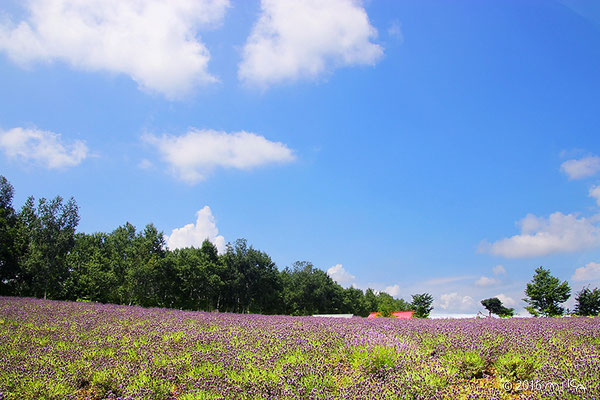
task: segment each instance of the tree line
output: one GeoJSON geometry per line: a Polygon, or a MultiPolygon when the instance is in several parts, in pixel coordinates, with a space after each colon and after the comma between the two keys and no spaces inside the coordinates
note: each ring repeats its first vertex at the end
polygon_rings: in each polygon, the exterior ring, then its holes
{"type": "Polygon", "coordinates": [[[51,200],[28,198],[20,211],[15,210],[12,205],[14,188],[4,177],[0,177],[0,295],[29,296],[61,300],[73,300],[195,310],[248,313],[302,315],[344,313],[365,316],[376,310],[388,317],[393,311],[416,310],[417,317],[427,317],[432,309],[433,298],[427,293],[413,295],[411,303],[371,289],[343,288],[323,271],[307,261],[296,262],[292,266],[279,270],[268,254],[252,247],[243,238],[229,244],[222,255],[208,239],[198,248],[168,249],[163,233],[150,223],[141,232],[128,222],[109,233],[78,233],[79,213],[78,206],[73,198],[66,201],[59,196],[51,200]]]}
{"type": "MultiPolygon", "coordinates": [[[[550,270],[541,266],[536,269],[531,282],[526,285],[525,293],[526,297],[522,299],[529,305],[524,308],[532,315],[536,317],[540,316],[553,317],[568,314],[582,316],[598,316],[600,312],[600,289],[596,288],[590,290],[589,285],[576,293],[575,302],[575,309],[571,312],[560,305],[570,299],[571,289],[567,281],[562,282],[556,277],[552,276],[550,270]]],[[[512,317],[514,314],[514,309],[505,307],[500,299],[495,297],[482,300],[481,303],[488,311],[490,316],[493,314],[503,317],[512,317]]]]}

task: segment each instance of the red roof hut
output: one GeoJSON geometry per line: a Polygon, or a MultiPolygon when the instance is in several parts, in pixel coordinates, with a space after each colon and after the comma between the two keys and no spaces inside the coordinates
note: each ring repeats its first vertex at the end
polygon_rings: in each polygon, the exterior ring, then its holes
{"type": "MultiPolygon", "coordinates": [[[[391,316],[400,319],[411,319],[415,311],[396,311],[391,314],[391,316]]],[[[379,312],[371,312],[367,318],[370,319],[381,317],[383,315],[379,312]]]]}

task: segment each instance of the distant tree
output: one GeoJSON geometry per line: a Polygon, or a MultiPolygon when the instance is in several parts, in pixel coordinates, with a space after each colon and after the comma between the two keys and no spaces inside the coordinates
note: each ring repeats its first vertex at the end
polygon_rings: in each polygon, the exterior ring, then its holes
{"type": "Polygon", "coordinates": [[[490,317],[492,313],[501,317],[512,317],[514,314],[514,308],[507,308],[503,305],[501,300],[496,297],[490,298],[482,300],[481,303],[488,311],[490,317]]]}
{"type": "Polygon", "coordinates": [[[16,284],[20,271],[20,263],[26,248],[26,239],[23,233],[22,226],[12,205],[12,201],[14,193],[14,188],[4,176],[0,176],[0,295],[5,295],[14,294],[16,284]]]}
{"type": "Polygon", "coordinates": [[[412,295],[412,301],[411,305],[415,312],[414,316],[418,318],[427,318],[434,307],[432,305],[433,301],[433,297],[428,293],[424,293],[420,294],[416,294],[412,295]]]}
{"type": "Polygon", "coordinates": [[[576,294],[576,303],[574,312],[578,315],[585,316],[598,316],[600,312],[600,289],[596,288],[590,291],[589,286],[584,288],[576,294]]]}
{"type": "Polygon", "coordinates": [[[308,315],[328,313],[341,313],[344,309],[343,289],[329,277],[326,272],[313,266],[311,262],[304,261],[293,263],[292,268],[286,268],[282,271],[281,275],[283,286],[282,296],[285,310],[284,313],[292,315],[308,315]]]}
{"type": "Polygon", "coordinates": [[[398,311],[396,303],[393,297],[385,292],[381,292],[378,296],[378,309],[377,311],[381,313],[383,317],[390,317],[393,312],[398,311]]]}
{"type": "Polygon", "coordinates": [[[527,284],[525,292],[526,296],[523,300],[530,305],[525,308],[534,316],[540,315],[547,316],[561,316],[564,312],[564,308],[559,305],[566,301],[570,296],[571,289],[566,281],[561,283],[559,279],[551,275],[549,270],[540,266],[535,270],[535,274],[531,282],[527,284]]]}
{"type": "Polygon", "coordinates": [[[343,290],[344,305],[343,310],[344,313],[351,313],[354,315],[365,317],[369,315],[369,310],[365,298],[363,291],[360,289],[352,287],[343,290]]]}
{"type": "Polygon", "coordinates": [[[24,262],[22,266],[23,274],[21,281],[21,293],[39,297],[59,299],[67,297],[65,290],[65,284],[70,273],[66,259],[67,255],[75,243],[75,230],[79,222],[78,207],[73,197],[64,204],[62,197],[58,196],[54,199],[49,201],[44,198],[40,198],[36,209],[34,198],[29,196],[18,216],[24,226],[28,241],[28,247],[24,262]]]}
{"type": "Polygon", "coordinates": [[[238,239],[233,245],[229,244],[224,259],[228,277],[227,278],[226,308],[231,311],[249,313],[247,312],[273,314],[279,306],[279,295],[281,283],[280,276],[275,264],[267,254],[248,246],[245,239],[238,239]]]}
{"type": "Polygon", "coordinates": [[[113,272],[107,247],[107,241],[108,235],[104,233],[84,234],[86,233],[77,233],[75,236],[75,244],[73,248],[69,253],[67,257],[67,262],[70,273],[66,286],[67,292],[67,298],[71,300],[87,300],[105,303],[118,302],[119,300],[114,294],[115,290],[123,283],[113,272]]]}
{"type": "Polygon", "coordinates": [[[365,293],[365,302],[367,309],[369,313],[378,311],[378,299],[373,289],[369,288],[368,288],[365,293]]]}

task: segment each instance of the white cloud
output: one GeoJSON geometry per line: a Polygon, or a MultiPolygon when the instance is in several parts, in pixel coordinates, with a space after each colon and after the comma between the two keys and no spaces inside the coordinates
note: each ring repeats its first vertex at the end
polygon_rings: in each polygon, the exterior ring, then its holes
{"type": "Polygon", "coordinates": [[[577,268],[574,274],[571,278],[574,281],[587,281],[600,280],[600,263],[590,262],[584,267],[577,268]]]}
{"type": "Polygon", "coordinates": [[[19,159],[28,162],[32,162],[50,169],[76,166],[82,162],[88,155],[88,149],[83,141],[77,140],[69,144],[63,142],[60,134],[36,129],[26,129],[18,127],[7,131],[0,131],[0,147],[9,158],[19,159]]]}
{"type": "Polygon", "coordinates": [[[28,15],[27,20],[12,24],[0,24],[0,50],[4,50],[13,60],[21,64],[29,64],[35,61],[50,62],[54,60],[63,61],[78,69],[96,71],[106,71],[128,75],[143,88],[158,92],[172,98],[184,95],[197,84],[217,81],[206,69],[210,58],[210,52],[198,38],[198,29],[216,26],[222,21],[229,4],[229,0],[182,0],[174,1],[152,0],[30,0],[25,2],[28,15]]]}
{"type": "Polygon", "coordinates": [[[166,237],[168,249],[173,249],[191,247],[199,248],[206,238],[217,247],[219,253],[224,253],[226,249],[225,239],[222,235],[218,235],[219,231],[216,225],[214,217],[209,206],[205,206],[195,214],[197,218],[195,224],[188,224],[180,228],[173,229],[171,235],[166,237]]]}
{"type": "Polygon", "coordinates": [[[503,267],[505,266],[498,264],[500,265],[495,266],[492,270],[495,276],[496,275],[502,275],[506,274],[506,269],[503,267]]]}
{"type": "Polygon", "coordinates": [[[600,228],[591,219],[579,218],[572,214],[566,215],[556,211],[547,218],[538,217],[530,214],[520,221],[521,233],[492,243],[483,242],[479,250],[508,258],[523,258],[541,256],[556,253],[577,251],[600,246],[600,228]]]}
{"type": "Polygon", "coordinates": [[[394,297],[398,296],[400,293],[400,286],[397,284],[389,286],[388,286],[384,288],[383,292],[384,292],[394,297]]]}
{"type": "Polygon", "coordinates": [[[473,298],[470,296],[461,296],[456,292],[452,292],[454,293],[443,294],[440,296],[440,300],[435,302],[439,305],[439,307],[445,310],[449,309],[456,310],[461,310],[461,311],[469,309],[473,306],[474,302],[473,298]]]}
{"type": "Polygon", "coordinates": [[[500,281],[494,278],[486,277],[487,276],[482,276],[474,283],[478,286],[483,287],[487,287],[496,285],[500,283],[500,281]]]}
{"type": "Polygon", "coordinates": [[[351,274],[343,268],[342,264],[338,264],[333,266],[327,270],[327,274],[335,281],[341,285],[352,283],[356,278],[355,276],[351,274]]]}
{"type": "Polygon", "coordinates": [[[358,0],[261,0],[261,14],[250,35],[244,48],[242,61],[237,74],[242,81],[264,87],[272,84],[304,78],[313,79],[337,67],[352,65],[373,65],[383,54],[383,47],[369,41],[377,36],[377,31],[371,26],[366,12],[358,0]]]}
{"type": "Polygon", "coordinates": [[[598,205],[600,206],[600,186],[593,186],[589,191],[589,196],[595,199],[598,205]]]}
{"type": "Polygon", "coordinates": [[[600,157],[596,156],[591,156],[578,159],[574,159],[565,161],[561,165],[561,170],[568,175],[569,179],[580,179],[592,176],[600,171],[600,157]]]}
{"type": "Polygon", "coordinates": [[[495,295],[494,297],[498,298],[502,302],[504,306],[511,307],[516,305],[516,301],[512,298],[502,293],[495,295]]]}
{"type": "Polygon", "coordinates": [[[285,145],[279,142],[272,142],[262,136],[244,131],[231,133],[211,130],[191,130],[182,136],[164,135],[160,137],[146,135],[143,139],[157,148],[166,163],[178,178],[191,184],[197,183],[205,178],[207,174],[217,167],[248,169],[271,163],[284,163],[293,161],[295,157],[292,151],[285,145]]]}

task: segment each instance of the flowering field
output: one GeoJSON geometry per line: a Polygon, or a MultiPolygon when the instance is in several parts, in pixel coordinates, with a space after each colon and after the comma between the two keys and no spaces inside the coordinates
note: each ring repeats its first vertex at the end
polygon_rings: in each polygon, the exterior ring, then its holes
{"type": "Polygon", "coordinates": [[[203,399],[236,398],[261,399],[332,398],[367,399],[376,398],[427,399],[432,398],[561,399],[600,398],[600,318],[424,320],[363,319],[357,318],[342,320],[326,318],[271,316],[207,313],[83,303],[75,303],[0,297],[0,399],[203,399]]]}

